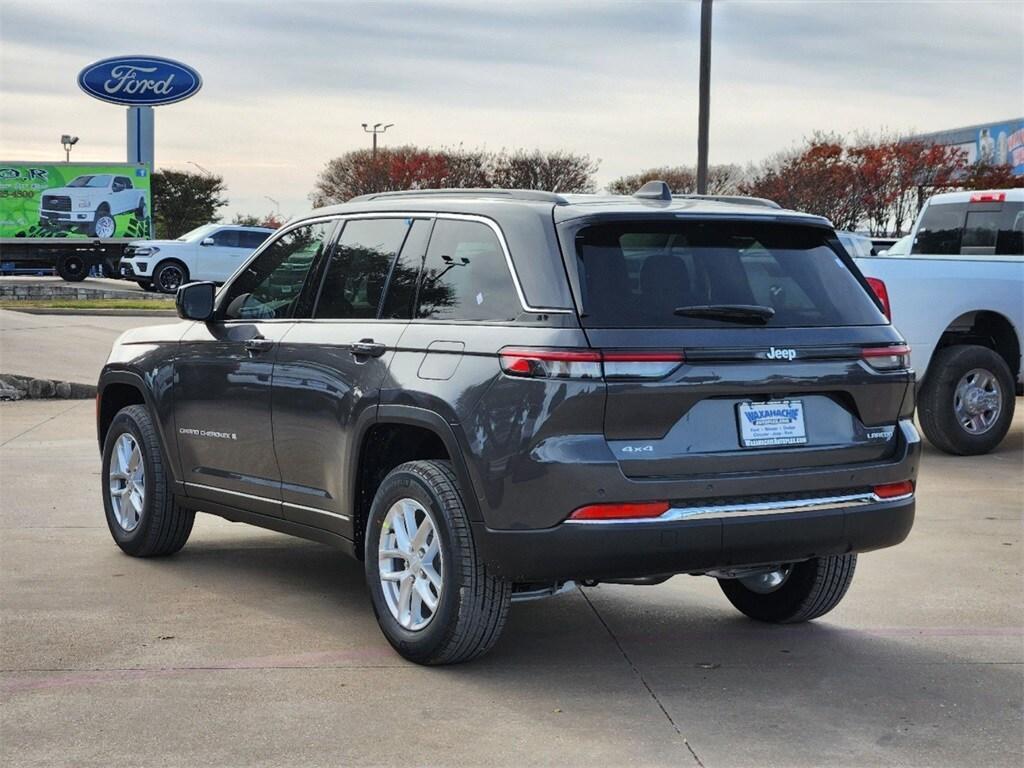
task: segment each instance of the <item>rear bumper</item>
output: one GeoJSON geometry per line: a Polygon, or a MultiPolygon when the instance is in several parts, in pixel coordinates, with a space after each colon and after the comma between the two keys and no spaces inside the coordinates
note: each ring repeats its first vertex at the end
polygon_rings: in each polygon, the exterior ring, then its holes
{"type": "Polygon", "coordinates": [[[474,536],[482,557],[496,575],[518,582],[623,578],[660,574],[704,571],[717,568],[796,561],[819,556],[869,551],[899,544],[907,537],[914,519],[916,501],[912,498],[853,507],[786,514],[658,523],[613,523],[597,525],[562,524],[549,529],[525,531],[490,530],[482,523],[474,523],[474,536]]]}
{"type": "Polygon", "coordinates": [[[685,511],[665,519],[587,524],[563,522],[552,527],[528,529],[494,529],[484,521],[474,522],[474,539],[483,559],[495,574],[519,582],[536,581],[625,578],[670,573],[699,572],[718,568],[797,561],[811,557],[869,551],[898,544],[906,538],[914,521],[915,497],[850,504],[842,502],[843,489],[869,490],[874,485],[916,480],[921,440],[909,419],[899,422],[900,447],[896,456],[886,462],[821,468],[800,472],[768,472],[741,476],[720,475],[699,481],[715,496],[717,506],[709,515],[693,485],[667,481],[621,482],[626,486],[607,493],[604,500],[637,501],[674,498],[685,511]],[[788,493],[793,501],[783,510],[722,509],[722,499],[788,493]],[[801,504],[796,501],[838,497],[833,504],[801,504]]]}

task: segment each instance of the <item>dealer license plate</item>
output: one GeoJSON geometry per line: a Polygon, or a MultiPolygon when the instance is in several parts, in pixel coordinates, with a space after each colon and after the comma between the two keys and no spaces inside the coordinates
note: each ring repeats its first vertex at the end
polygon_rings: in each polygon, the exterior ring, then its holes
{"type": "Polygon", "coordinates": [[[756,403],[747,402],[738,404],[737,413],[741,445],[746,448],[755,448],[777,446],[802,445],[807,442],[802,401],[797,400],[756,403]]]}

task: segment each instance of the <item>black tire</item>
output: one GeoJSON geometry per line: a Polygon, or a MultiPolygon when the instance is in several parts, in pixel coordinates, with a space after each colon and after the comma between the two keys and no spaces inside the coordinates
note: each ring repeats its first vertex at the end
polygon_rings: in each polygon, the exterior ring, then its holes
{"type": "Polygon", "coordinates": [[[125,553],[137,557],[165,556],[175,553],[185,545],[193,528],[194,512],[186,510],[175,503],[170,480],[155,426],[145,406],[133,405],[124,408],[115,415],[104,441],[102,468],[102,490],[107,523],[112,536],[117,544],[125,553]],[[141,448],[145,476],[145,490],[142,511],[135,529],[127,530],[118,521],[112,500],[110,475],[113,453],[120,437],[127,432],[141,448]]]}
{"type": "Polygon", "coordinates": [[[1001,442],[1011,425],[1014,411],[1016,386],[1011,371],[1003,358],[990,348],[974,345],[958,345],[941,349],[934,354],[928,367],[928,374],[921,388],[918,403],[919,421],[926,436],[935,447],[947,453],[958,455],[977,455],[989,452],[1001,442]],[[987,371],[998,385],[1000,392],[1000,411],[987,429],[972,434],[958,420],[955,408],[958,386],[964,377],[975,370],[987,371]]]}
{"type": "Polygon", "coordinates": [[[482,655],[495,644],[505,623],[511,600],[511,584],[490,574],[480,559],[473,540],[471,527],[461,496],[457,480],[448,461],[406,462],[389,473],[376,492],[366,525],[365,546],[365,573],[374,611],[384,635],[399,654],[413,662],[426,665],[438,665],[464,662],[482,655]],[[378,548],[385,518],[392,505],[401,498],[413,499],[429,511],[439,539],[443,564],[443,580],[436,609],[425,628],[412,631],[401,626],[386,603],[380,578],[378,548]]]}
{"type": "Polygon", "coordinates": [[[71,254],[60,257],[57,263],[57,271],[59,276],[64,280],[70,282],[81,282],[88,276],[89,268],[85,260],[80,256],[76,254],[71,254]]]}
{"type": "Polygon", "coordinates": [[[88,236],[93,237],[97,237],[110,238],[116,236],[116,220],[110,213],[109,207],[104,203],[98,210],[93,220],[88,227],[88,236]],[[100,234],[100,230],[103,230],[107,225],[109,221],[109,233],[100,234]]]}
{"type": "Polygon", "coordinates": [[[776,623],[798,623],[815,619],[829,612],[842,600],[848,589],[854,574],[857,558],[856,553],[812,559],[791,565],[789,575],[783,583],[773,591],[765,593],[754,591],[746,586],[738,579],[718,579],[721,588],[733,606],[749,617],[761,621],[776,623]]]}
{"type": "Polygon", "coordinates": [[[136,281],[138,286],[143,290],[147,292],[152,292],[156,291],[156,289],[152,282],[147,280],[148,281],[136,281]]]}
{"type": "Polygon", "coordinates": [[[152,274],[152,284],[155,290],[161,293],[170,294],[176,293],[177,288],[189,281],[189,273],[187,267],[179,261],[168,260],[157,265],[152,274]]]}

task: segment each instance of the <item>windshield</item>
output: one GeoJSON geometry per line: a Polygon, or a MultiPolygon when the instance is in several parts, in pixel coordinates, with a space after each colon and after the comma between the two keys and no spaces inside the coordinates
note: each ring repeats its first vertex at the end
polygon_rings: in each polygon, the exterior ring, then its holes
{"type": "Polygon", "coordinates": [[[192,242],[201,240],[210,235],[214,232],[219,229],[218,225],[207,224],[194,229],[177,238],[178,241],[192,242]]]}
{"type": "Polygon", "coordinates": [[[575,237],[582,295],[582,321],[585,327],[718,327],[735,324],[738,312],[756,313],[758,322],[772,327],[800,327],[886,324],[886,320],[852,271],[852,263],[827,244],[832,233],[821,228],[762,222],[720,221],[633,221],[593,225],[580,230],[575,237]]]}
{"type": "Polygon", "coordinates": [[[77,177],[67,184],[67,187],[74,188],[88,187],[89,188],[104,188],[110,186],[112,176],[104,174],[105,175],[86,175],[77,177]]]}

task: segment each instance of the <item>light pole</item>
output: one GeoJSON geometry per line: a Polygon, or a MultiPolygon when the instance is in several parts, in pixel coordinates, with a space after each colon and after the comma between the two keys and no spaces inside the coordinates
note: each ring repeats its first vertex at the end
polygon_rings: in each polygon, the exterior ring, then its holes
{"type": "Polygon", "coordinates": [[[66,154],[66,162],[70,162],[70,152],[74,145],[79,141],[79,137],[67,134],[61,135],[61,142],[66,154]]]}
{"type": "Polygon", "coordinates": [[[375,157],[377,152],[378,135],[385,133],[388,128],[393,127],[394,124],[388,124],[384,125],[380,123],[376,123],[370,128],[367,123],[363,123],[362,127],[365,132],[372,134],[372,156],[375,157]]]}
{"type": "Polygon", "coordinates": [[[712,0],[701,0],[700,38],[699,78],[698,152],[697,163],[697,194],[707,194],[708,150],[709,116],[712,14],[712,0]]]}

